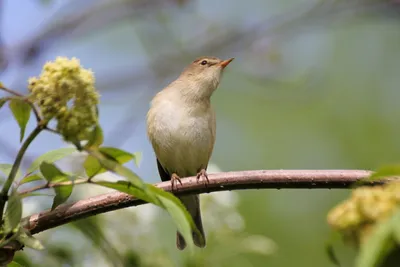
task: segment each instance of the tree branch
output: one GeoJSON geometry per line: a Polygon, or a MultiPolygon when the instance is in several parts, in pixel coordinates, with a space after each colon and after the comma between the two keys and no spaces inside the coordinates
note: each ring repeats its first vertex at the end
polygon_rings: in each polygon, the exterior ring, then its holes
{"type": "MultiPolygon", "coordinates": [[[[368,176],[373,172],[362,170],[260,170],[256,171],[249,171],[218,173],[209,175],[209,184],[205,185],[197,182],[196,177],[190,177],[182,179],[182,185],[178,185],[178,189],[175,195],[197,194],[229,190],[250,189],[273,188],[277,189],[286,188],[299,188],[318,189],[327,188],[331,189],[336,188],[349,188],[357,181],[368,176]]],[[[58,207],[52,211],[44,211],[24,218],[24,227],[34,234],[77,220],[103,213],[132,206],[137,206],[146,203],[124,193],[114,192],[93,197],[70,204],[65,204],[58,207]]],[[[156,186],[167,191],[171,191],[171,184],[169,181],[156,184],[156,186]]],[[[369,185],[380,184],[384,182],[370,182],[369,185]]]]}

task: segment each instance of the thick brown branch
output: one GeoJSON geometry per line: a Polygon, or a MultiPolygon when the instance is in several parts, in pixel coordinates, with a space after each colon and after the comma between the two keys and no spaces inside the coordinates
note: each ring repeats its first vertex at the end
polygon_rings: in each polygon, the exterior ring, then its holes
{"type": "MultiPolygon", "coordinates": [[[[370,175],[371,171],[357,170],[260,170],[256,171],[249,171],[218,173],[209,175],[209,183],[206,187],[203,183],[198,183],[195,176],[182,179],[182,186],[179,184],[176,194],[180,195],[198,193],[204,193],[227,190],[250,189],[273,188],[277,189],[290,188],[306,188],[310,189],[325,188],[349,188],[357,181],[370,175]]],[[[53,211],[45,211],[25,218],[26,228],[34,234],[80,219],[99,214],[127,207],[144,204],[144,202],[126,194],[118,192],[104,194],[70,204],[62,205],[57,208],[53,211]]],[[[171,190],[171,182],[163,182],[155,185],[167,191],[171,190]]]]}

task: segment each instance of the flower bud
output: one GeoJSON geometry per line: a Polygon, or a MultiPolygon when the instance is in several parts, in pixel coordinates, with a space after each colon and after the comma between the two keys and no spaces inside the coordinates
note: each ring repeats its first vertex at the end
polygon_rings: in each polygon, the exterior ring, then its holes
{"type": "Polygon", "coordinates": [[[86,139],[89,131],[97,124],[96,106],[99,101],[99,95],[94,86],[95,79],[92,71],[83,68],[80,64],[79,60],[75,58],[69,59],[62,57],[57,57],[55,61],[46,63],[43,68],[41,75],[37,77],[30,78],[28,82],[28,87],[31,94],[29,97],[39,108],[43,118],[46,122],[52,119],[57,119],[57,129],[64,137],[68,141],[81,141],[86,139]]]}

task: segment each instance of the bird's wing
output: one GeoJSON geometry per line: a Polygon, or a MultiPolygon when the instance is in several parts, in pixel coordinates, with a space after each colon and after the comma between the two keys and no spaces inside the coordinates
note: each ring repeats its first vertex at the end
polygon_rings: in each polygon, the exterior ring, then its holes
{"type": "Polygon", "coordinates": [[[157,158],[157,164],[158,170],[161,180],[165,182],[165,181],[169,181],[171,180],[171,176],[167,172],[161,164],[157,158]]]}
{"type": "MultiPolygon", "coordinates": [[[[211,106],[210,108],[211,115],[210,117],[209,124],[209,128],[211,132],[212,142],[210,142],[210,146],[209,151],[207,165],[211,157],[213,150],[215,142],[216,136],[216,116],[215,112],[211,106]]],[[[206,167],[205,169],[207,169],[206,167]]]]}

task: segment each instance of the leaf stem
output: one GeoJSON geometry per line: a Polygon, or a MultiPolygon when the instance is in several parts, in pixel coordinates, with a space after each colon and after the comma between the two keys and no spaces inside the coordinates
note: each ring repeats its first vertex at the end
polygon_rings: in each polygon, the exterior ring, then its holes
{"type": "Polygon", "coordinates": [[[77,185],[79,184],[90,183],[90,182],[88,178],[82,178],[71,181],[63,182],[52,183],[48,183],[31,188],[18,192],[21,195],[29,194],[30,193],[41,190],[46,189],[52,188],[69,185],[77,185]]]}
{"type": "Polygon", "coordinates": [[[51,128],[47,126],[46,125],[45,130],[46,130],[50,132],[55,134],[63,136],[61,134],[61,133],[56,130],[51,128]]]}
{"type": "Polygon", "coordinates": [[[14,180],[20,166],[23,157],[27,149],[31,143],[44,128],[44,126],[39,124],[36,127],[30,134],[24,142],[21,147],[18,153],[11,170],[9,175],[0,193],[0,222],[2,222],[5,204],[7,202],[8,194],[10,188],[14,180]]]}
{"type": "Polygon", "coordinates": [[[33,102],[32,103],[29,99],[25,98],[23,100],[28,103],[31,107],[36,119],[37,123],[42,123],[43,125],[42,121],[43,121],[40,115],[40,112],[39,111],[33,102]]]}

